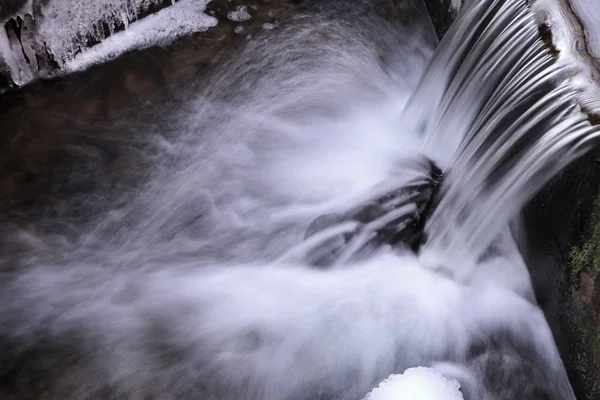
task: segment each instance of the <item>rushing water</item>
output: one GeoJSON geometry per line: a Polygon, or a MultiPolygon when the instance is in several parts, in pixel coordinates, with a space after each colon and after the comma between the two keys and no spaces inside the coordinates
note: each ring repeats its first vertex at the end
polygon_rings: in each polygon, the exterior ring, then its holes
{"type": "Polygon", "coordinates": [[[375,0],[352,7],[308,2],[303,14],[292,16],[271,32],[257,35],[200,82],[183,89],[184,101],[161,107],[126,125],[82,127],[75,124],[64,152],[78,161],[71,169],[52,171],[54,192],[29,205],[3,205],[2,280],[0,294],[0,375],[4,397],[214,399],[359,399],[390,374],[425,365],[459,381],[465,399],[575,399],[545,318],[535,303],[528,272],[515,243],[511,221],[528,198],[559,170],[584,151],[597,134],[578,112],[568,77],[556,67],[538,38],[533,18],[522,0],[484,0],[470,3],[438,48],[422,8],[410,2],[375,0]]]}
{"type": "MultiPolygon", "coordinates": [[[[440,252],[441,262],[455,256],[463,262],[470,257],[476,262],[502,227],[550,178],[591,147],[598,135],[576,103],[577,91],[568,79],[568,72],[557,66],[537,34],[537,24],[524,2],[504,2],[471,2],[462,11],[460,19],[446,35],[405,114],[409,120],[420,111],[419,122],[425,142],[424,152],[444,169],[446,177],[436,201],[436,210],[430,218],[426,230],[429,234],[428,250],[440,252]],[[470,24],[463,21],[477,21],[470,24]]],[[[464,275],[473,275],[465,270],[464,275]]]]}

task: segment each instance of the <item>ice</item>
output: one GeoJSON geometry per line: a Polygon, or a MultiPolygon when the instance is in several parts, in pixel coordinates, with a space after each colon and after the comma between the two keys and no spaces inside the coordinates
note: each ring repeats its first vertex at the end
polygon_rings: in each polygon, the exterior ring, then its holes
{"type": "Polygon", "coordinates": [[[18,11],[3,16],[0,22],[5,25],[11,18],[20,20],[23,27],[22,32],[4,29],[0,33],[0,71],[9,76],[16,85],[22,86],[40,77],[59,75],[86,68],[92,65],[104,62],[130,50],[146,48],[155,45],[164,45],[181,36],[206,30],[216,24],[217,20],[204,13],[206,5],[210,0],[182,0],[177,2],[164,0],[49,0],[44,4],[34,8],[29,0],[18,11]],[[45,60],[49,55],[57,67],[47,68],[47,62],[37,65],[37,58],[45,60]]]}
{"type": "Polygon", "coordinates": [[[12,81],[18,85],[25,83],[33,79],[34,72],[32,68],[23,55],[27,54],[31,60],[35,61],[35,57],[31,58],[31,50],[29,46],[22,47],[20,41],[15,32],[11,29],[5,29],[6,23],[12,18],[19,18],[23,19],[26,14],[32,15],[33,11],[33,5],[32,0],[27,0],[20,8],[16,9],[10,8],[0,5],[0,14],[1,12],[0,23],[3,27],[0,31],[0,73],[6,73],[11,77],[12,81]]]}
{"type": "Polygon", "coordinates": [[[67,61],[64,68],[66,72],[70,72],[85,69],[92,65],[100,63],[134,49],[141,49],[156,45],[165,45],[179,37],[193,33],[203,31],[217,24],[217,19],[204,13],[207,0],[182,0],[173,5],[143,19],[130,24],[128,29],[109,37],[99,44],[67,61]]]}
{"type": "Polygon", "coordinates": [[[20,84],[31,79],[31,72],[24,58],[20,48],[15,49],[15,44],[18,44],[18,39],[15,43],[15,38],[12,31],[9,31],[5,29],[0,29],[0,69],[8,71],[12,79],[16,84],[20,84]]]}
{"type": "Polygon", "coordinates": [[[119,24],[127,25],[131,22],[137,20],[140,13],[149,8],[159,6],[164,0],[97,0],[93,1],[71,0],[50,0],[41,10],[41,15],[38,22],[38,36],[43,37],[47,45],[54,53],[57,59],[65,61],[84,48],[88,47],[89,41],[101,42],[107,35],[106,28],[111,34],[119,24]]]}
{"type": "Polygon", "coordinates": [[[445,378],[436,371],[430,368],[421,367],[407,369],[403,374],[391,376],[366,396],[364,400],[463,400],[459,383],[455,380],[449,380],[445,378]]]}
{"type": "Polygon", "coordinates": [[[251,19],[251,16],[247,10],[247,6],[239,6],[237,10],[238,11],[233,11],[228,13],[227,17],[232,21],[238,22],[242,22],[247,21],[251,19]]]}

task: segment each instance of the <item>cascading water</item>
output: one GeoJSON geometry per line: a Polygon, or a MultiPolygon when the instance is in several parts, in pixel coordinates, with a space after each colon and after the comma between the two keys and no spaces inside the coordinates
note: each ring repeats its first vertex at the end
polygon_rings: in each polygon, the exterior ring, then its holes
{"type": "MultiPolygon", "coordinates": [[[[308,2],[303,15],[292,17],[267,34],[258,35],[185,94],[185,100],[142,117],[136,124],[118,124],[64,132],[56,138],[66,155],[75,159],[72,170],[50,170],[48,177],[60,182],[52,193],[31,203],[2,203],[0,311],[0,397],[92,399],[100,398],[225,399],[361,399],[387,376],[421,365],[460,383],[462,395],[468,400],[575,399],[545,318],[535,303],[527,271],[508,226],[525,201],[555,173],[582,152],[597,135],[578,112],[567,72],[557,69],[538,38],[535,22],[523,0],[471,1],[435,52],[431,29],[421,7],[409,1],[357,2],[350,11],[336,3],[308,2]],[[86,179],[96,182],[86,193],[77,190],[86,179]]],[[[28,134],[20,132],[14,143],[28,134]]]]}
{"type": "MultiPolygon", "coordinates": [[[[406,107],[405,116],[409,121],[418,115],[416,128],[425,138],[425,152],[447,172],[426,230],[429,237],[427,252],[440,252],[440,262],[445,263],[454,256],[464,264],[470,257],[475,263],[502,227],[550,178],[591,147],[598,136],[598,129],[591,126],[575,101],[576,90],[568,79],[569,72],[557,67],[538,34],[536,21],[524,2],[472,1],[461,13],[460,19],[446,35],[411,103],[406,107]],[[476,21],[474,26],[463,21],[476,21]],[[423,109],[428,115],[418,114],[423,109]]],[[[469,271],[454,271],[467,277],[469,271]]]]}

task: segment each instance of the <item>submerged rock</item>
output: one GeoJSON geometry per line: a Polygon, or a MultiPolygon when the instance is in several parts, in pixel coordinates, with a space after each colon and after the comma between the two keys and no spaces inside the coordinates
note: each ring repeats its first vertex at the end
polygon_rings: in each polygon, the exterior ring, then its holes
{"type": "Polygon", "coordinates": [[[308,228],[305,235],[305,240],[331,229],[335,230],[340,224],[350,222],[355,224],[352,230],[328,237],[315,247],[311,252],[309,262],[316,266],[326,267],[336,263],[342,257],[360,258],[362,253],[368,254],[374,249],[387,245],[417,250],[423,241],[423,229],[425,218],[430,206],[431,201],[438,188],[442,178],[442,172],[433,162],[426,160],[430,173],[425,183],[408,184],[397,190],[389,192],[369,201],[342,214],[326,214],[315,219],[308,228]]]}

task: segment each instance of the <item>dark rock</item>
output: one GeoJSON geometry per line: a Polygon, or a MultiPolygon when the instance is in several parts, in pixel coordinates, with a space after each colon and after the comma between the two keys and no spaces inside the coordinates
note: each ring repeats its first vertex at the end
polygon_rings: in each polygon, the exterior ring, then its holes
{"type": "Polygon", "coordinates": [[[27,0],[3,0],[0,4],[0,20],[3,20],[17,13],[27,2],[27,0]]]}
{"type": "Polygon", "coordinates": [[[434,26],[436,33],[440,39],[442,38],[452,23],[456,15],[451,6],[451,0],[424,0],[426,6],[434,26]]]}
{"type": "Polygon", "coordinates": [[[426,215],[429,210],[430,202],[441,181],[442,172],[433,162],[427,161],[430,168],[430,175],[427,184],[409,185],[361,205],[342,214],[329,214],[318,217],[311,223],[306,232],[305,239],[334,226],[340,223],[352,221],[358,223],[356,229],[352,232],[339,235],[325,241],[312,251],[307,257],[309,262],[316,266],[324,267],[333,264],[346,247],[353,245],[353,241],[368,230],[373,229],[374,236],[356,249],[356,255],[367,253],[381,246],[389,245],[411,249],[417,251],[423,241],[423,227],[426,215]],[[414,203],[414,211],[405,213],[379,227],[371,228],[369,224],[376,223],[378,219],[383,219],[391,213],[400,208],[414,203]]]}

